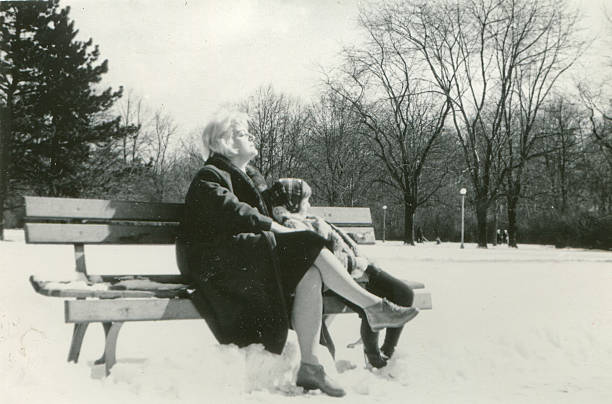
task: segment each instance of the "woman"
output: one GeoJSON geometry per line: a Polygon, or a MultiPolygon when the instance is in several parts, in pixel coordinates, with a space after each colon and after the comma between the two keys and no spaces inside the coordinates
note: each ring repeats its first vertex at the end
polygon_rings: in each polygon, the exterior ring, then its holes
{"type": "Polygon", "coordinates": [[[251,136],[248,132],[247,115],[237,112],[225,111],[208,124],[202,134],[203,145],[207,153],[212,152],[205,165],[195,176],[186,195],[184,215],[177,245],[177,255],[181,272],[190,279],[195,288],[192,299],[220,343],[235,343],[238,347],[260,342],[270,352],[281,353],[291,324],[297,334],[301,357],[296,384],[307,389],[319,389],[328,395],[343,396],[345,391],[326,375],[317,357],[322,317],[322,288],[323,284],[364,310],[370,325],[374,327],[398,326],[410,320],[419,312],[415,309],[396,306],[358,287],[331,252],[323,248],[325,240],[314,232],[293,230],[274,222],[258,188],[253,181],[255,171],[247,165],[258,154],[251,136]]]}
{"type": "MultiPolygon", "coordinates": [[[[312,193],[310,186],[304,180],[291,178],[283,178],[275,182],[266,193],[273,211],[273,218],[279,223],[292,228],[313,230],[328,241],[327,246],[344,265],[353,278],[365,281],[365,286],[368,291],[380,297],[384,297],[401,306],[412,306],[414,295],[412,289],[399,279],[395,278],[361,255],[357,245],[346,233],[319,217],[311,215],[309,211],[310,206],[309,199],[312,193]]],[[[379,349],[379,332],[372,330],[366,319],[362,309],[354,307],[362,319],[360,330],[364,348],[364,355],[368,364],[376,368],[383,368],[392,355],[399,340],[403,327],[387,328],[383,345],[379,349]]]]}

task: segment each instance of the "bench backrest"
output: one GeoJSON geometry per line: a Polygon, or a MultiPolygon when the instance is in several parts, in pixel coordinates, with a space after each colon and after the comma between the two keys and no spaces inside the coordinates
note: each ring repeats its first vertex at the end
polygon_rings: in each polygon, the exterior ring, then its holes
{"type": "Polygon", "coordinates": [[[353,236],[358,243],[363,244],[374,244],[375,240],[374,229],[371,216],[370,208],[364,207],[311,207],[311,214],[324,218],[327,221],[337,226],[353,236]]]}
{"type": "Polygon", "coordinates": [[[183,209],[183,204],[133,202],[90,199],[35,197],[25,197],[25,227],[26,243],[85,244],[173,244],[177,235],[178,225],[183,209]]]}
{"type": "MultiPolygon", "coordinates": [[[[117,201],[107,200],[41,197],[26,196],[25,201],[25,211],[26,215],[25,234],[27,243],[76,244],[173,244],[177,235],[179,221],[183,211],[183,204],[117,201]]],[[[362,242],[374,242],[374,236],[371,217],[369,208],[325,207],[312,207],[313,213],[355,235],[362,242]]]]}

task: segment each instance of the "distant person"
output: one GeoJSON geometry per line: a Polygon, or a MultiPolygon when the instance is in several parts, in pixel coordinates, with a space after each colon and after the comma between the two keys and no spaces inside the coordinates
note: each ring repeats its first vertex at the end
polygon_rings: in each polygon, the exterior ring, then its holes
{"type": "Polygon", "coordinates": [[[177,246],[180,272],[194,285],[193,302],[220,343],[242,346],[259,343],[272,353],[280,354],[284,348],[290,324],[296,332],[301,359],[295,383],[307,390],[318,389],[331,396],[343,396],[346,392],[326,374],[318,358],[318,349],[322,319],[322,285],[326,286],[359,307],[366,315],[367,321],[373,328],[400,327],[419,313],[415,308],[398,306],[368,292],[356,284],[336,257],[324,247],[328,241],[313,231],[297,231],[273,221],[270,208],[262,196],[265,186],[260,173],[248,163],[258,154],[253,137],[248,131],[248,115],[237,111],[225,111],[208,123],[202,134],[203,147],[212,153],[193,180],[187,193],[177,246]]]}
{"type": "Polygon", "coordinates": [[[502,242],[505,244],[509,243],[508,242],[508,232],[505,228],[503,231],[502,238],[502,242]]]}
{"type": "Polygon", "coordinates": [[[441,240],[439,236],[435,238],[437,239],[435,240],[437,245],[440,245],[441,244],[441,240]]]}
{"type": "MultiPolygon", "coordinates": [[[[320,218],[309,213],[310,204],[309,199],[312,192],[310,186],[302,179],[285,178],[277,181],[271,186],[268,192],[274,219],[284,226],[297,229],[314,231],[328,241],[327,246],[343,264],[352,277],[365,280],[365,288],[371,293],[388,299],[395,304],[408,307],[412,305],[414,298],[414,293],[410,287],[400,280],[392,276],[370,261],[360,253],[355,241],[342,230],[320,218]]],[[[383,345],[379,348],[379,333],[371,328],[363,314],[363,310],[349,303],[362,318],[360,332],[364,347],[364,354],[368,364],[376,368],[383,368],[392,356],[404,326],[387,328],[383,345]]]]}
{"type": "Polygon", "coordinates": [[[501,229],[497,229],[496,232],[496,240],[497,244],[502,244],[502,234],[501,229]]]}
{"type": "Polygon", "coordinates": [[[422,243],[424,241],[424,237],[422,229],[420,226],[418,226],[416,232],[416,238],[418,243],[422,243]]]}

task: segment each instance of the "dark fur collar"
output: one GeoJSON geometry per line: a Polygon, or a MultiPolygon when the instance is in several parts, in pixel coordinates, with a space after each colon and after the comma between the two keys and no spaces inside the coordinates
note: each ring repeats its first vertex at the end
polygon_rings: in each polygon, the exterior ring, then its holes
{"type": "Polygon", "coordinates": [[[261,193],[265,188],[265,181],[257,169],[249,165],[246,173],[241,170],[226,157],[218,154],[214,154],[205,162],[217,168],[230,174],[233,188],[236,195],[241,201],[248,203],[259,210],[263,215],[270,216],[270,213],[261,193]]]}

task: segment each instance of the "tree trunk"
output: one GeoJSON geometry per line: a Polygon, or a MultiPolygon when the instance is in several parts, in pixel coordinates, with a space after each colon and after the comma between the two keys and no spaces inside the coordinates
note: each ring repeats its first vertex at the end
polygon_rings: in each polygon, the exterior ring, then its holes
{"type": "Polygon", "coordinates": [[[477,198],[476,203],[477,224],[478,230],[478,247],[487,248],[487,223],[488,201],[484,198],[477,198]]]}
{"type": "Polygon", "coordinates": [[[518,201],[519,197],[512,192],[508,195],[507,199],[508,231],[508,246],[511,247],[517,248],[517,210],[518,201]]]}
{"type": "Polygon", "coordinates": [[[497,246],[497,239],[498,219],[498,204],[497,199],[495,199],[494,204],[494,212],[493,231],[493,235],[492,242],[493,246],[497,246]]]}
{"type": "Polygon", "coordinates": [[[9,159],[10,155],[9,151],[10,147],[12,116],[9,103],[8,106],[0,107],[0,240],[4,240],[4,207],[8,197],[9,167],[9,159]]]}
{"type": "Polygon", "coordinates": [[[404,204],[405,209],[404,222],[404,243],[406,244],[415,245],[414,236],[414,216],[415,210],[414,205],[410,202],[406,201],[404,204]]]}

